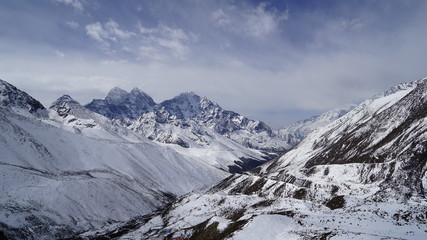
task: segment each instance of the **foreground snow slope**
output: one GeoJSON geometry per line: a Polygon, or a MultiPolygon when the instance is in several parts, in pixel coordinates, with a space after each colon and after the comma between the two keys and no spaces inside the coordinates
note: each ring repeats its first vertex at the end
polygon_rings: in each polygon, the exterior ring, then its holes
{"type": "Polygon", "coordinates": [[[411,239],[417,240],[425,239],[427,222],[426,212],[427,206],[426,202],[419,199],[412,199],[406,202],[386,201],[381,202],[367,201],[360,195],[347,195],[341,199],[339,195],[334,195],[327,189],[309,189],[306,193],[299,187],[290,183],[254,176],[240,175],[236,174],[209,191],[199,194],[191,194],[177,201],[161,214],[153,218],[140,228],[121,237],[120,239],[161,239],[165,237],[185,237],[191,239],[209,240],[228,239],[262,240],[279,239],[411,239]],[[171,232],[165,233],[148,231],[154,228],[158,228],[171,232]]]}
{"type": "Polygon", "coordinates": [[[163,212],[136,231],[127,234],[121,239],[157,239],[166,235],[172,237],[182,236],[194,239],[389,239],[425,239],[427,235],[427,203],[426,198],[427,172],[427,78],[407,84],[402,84],[364,102],[345,115],[328,125],[313,132],[295,148],[278,159],[268,163],[245,175],[234,174],[203,194],[190,194],[176,202],[163,212]],[[146,231],[153,226],[171,231],[169,233],[146,231]]]}

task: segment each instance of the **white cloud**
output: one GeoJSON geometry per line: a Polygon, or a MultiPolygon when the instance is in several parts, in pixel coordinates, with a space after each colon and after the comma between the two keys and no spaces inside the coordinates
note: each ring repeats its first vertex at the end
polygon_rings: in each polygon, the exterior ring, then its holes
{"type": "Polygon", "coordinates": [[[217,11],[212,12],[212,18],[219,26],[226,27],[232,24],[232,20],[231,17],[226,14],[225,13],[222,9],[215,10],[217,11]]]}
{"type": "Polygon", "coordinates": [[[172,28],[162,24],[154,28],[147,28],[139,24],[139,38],[141,39],[142,45],[139,49],[140,49],[140,58],[145,59],[150,58],[154,60],[164,60],[171,56],[177,59],[184,60],[189,52],[189,44],[193,43],[198,41],[198,37],[191,33],[187,33],[179,28],[172,28]]]}
{"type": "Polygon", "coordinates": [[[105,42],[108,37],[108,34],[100,22],[95,22],[97,23],[94,23],[86,25],[86,32],[88,36],[95,40],[99,42],[105,42]]]}
{"type": "Polygon", "coordinates": [[[226,30],[239,34],[244,34],[248,36],[257,37],[262,37],[277,30],[279,23],[288,19],[288,11],[280,12],[275,8],[269,9],[267,3],[261,2],[256,8],[246,9],[245,10],[234,8],[227,8],[225,12],[223,9],[219,9],[212,12],[211,15],[212,20],[214,21],[216,25],[226,30]]]}
{"type": "Polygon", "coordinates": [[[62,52],[58,50],[55,50],[55,55],[58,56],[56,57],[61,59],[65,57],[65,53],[62,52]]]}
{"type": "Polygon", "coordinates": [[[103,25],[99,22],[94,23],[86,25],[86,34],[91,38],[97,41],[106,45],[107,46],[109,46],[110,42],[117,42],[119,38],[120,39],[127,39],[134,35],[134,33],[127,31],[121,30],[119,25],[113,20],[109,20],[108,22],[103,25]]]}
{"type": "Polygon", "coordinates": [[[109,35],[113,38],[117,37],[121,39],[127,39],[131,37],[134,33],[126,31],[121,30],[119,26],[115,21],[111,20],[110,20],[105,24],[105,28],[109,35]]]}
{"type": "Polygon", "coordinates": [[[84,9],[84,1],[80,0],[52,0],[52,1],[60,3],[67,5],[69,5],[73,7],[77,10],[79,11],[83,11],[84,9]]]}
{"type": "Polygon", "coordinates": [[[67,20],[66,25],[73,29],[75,29],[79,28],[80,25],[78,25],[80,24],[74,21],[68,21],[67,20]]]}
{"type": "Polygon", "coordinates": [[[96,41],[103,44],[100,46],[110,54],[118,51],[122,51],[135,57],[136,59],[144,61],[164,61],[172,59],[185,60],[190,50],[188,44],[198,42],[198,39],[196,35],[190,32],[186,32],[179,28],[174,28],[161,24],[153,28],[148,28],[138,23],[137,29],[134,31],[125,30],[120,27],[118,23],[113,20],[110,20],[103,24],[99,21],[85,26],[87,36],[96,41]]]}
{"type": "Polygon", "coordinates": [[[166,55],[164,54],[159,50],[153,47],[149,46],[143,46],[145,45],[141,46],[140,46],[138,50],[138,59],[141,60],[150,59],[156,61],[162,61],[166,60],[166,55]]]}

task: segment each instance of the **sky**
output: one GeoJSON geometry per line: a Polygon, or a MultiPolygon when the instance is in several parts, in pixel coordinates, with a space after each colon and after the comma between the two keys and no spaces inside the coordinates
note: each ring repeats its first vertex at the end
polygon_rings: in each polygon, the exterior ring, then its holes
{"type": "Polygon", "coordinates": [[[137,87],[153,97],[158,103],[184,92],[191,91],[215,101],[225,109],[234,111],[256,120],[261,120],[275,128],[282,127],[299,120],[353,103],[359,103],[364,100],[402,82],[408,82],[427,77],[427,13],[427,1],[407,0],[349,0],[345,1],[273,0],[268,1],[210,0],[116,0],[0,0],[0,78],[27,92],[48,107],[56,99],[66,93],[82,104],[88,104],[93,98],[103,99],[111,88],[118,87],[128,91],[137,87]]]}

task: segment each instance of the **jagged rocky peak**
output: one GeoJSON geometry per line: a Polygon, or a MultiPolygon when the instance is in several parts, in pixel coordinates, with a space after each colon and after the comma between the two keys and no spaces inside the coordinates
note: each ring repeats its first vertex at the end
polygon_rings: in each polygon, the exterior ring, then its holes
{"type": "Polygon", "coordinates": [[[38,117],[47,117],[47,112],[44,106],[38,101],[29,95],[25,92],[18,89],[14,86],[5,81],[0,79],[0,107],[9,107],[19,113],[28,112],[38,117]]]}
{"type": "Polygon", "coordinates": [[[105,116],[111,119],[124,119],[122,118],[136,119],[145,113],[153,111],[154,107],[156,104],[152,98],[147,94],[139,89],[135,87],[129,92],[117,87],[111,89],[107,95],[104,100],[99,99],[95,99],[90,103],[85,106],[87,108],[95,112],[105,116]]]}
{"type": "Polygon", "coordinates": [[[117,87],[114,87],[114,88],[110,90],[105,99],[109,104],[114,104],[116,105],[129,103],[138,104],[142,104],[150,106],[154,106],[155,104],[154,100],[147,94],[141,90],[136,87],[135,87],[129,92],[117,87]]]}

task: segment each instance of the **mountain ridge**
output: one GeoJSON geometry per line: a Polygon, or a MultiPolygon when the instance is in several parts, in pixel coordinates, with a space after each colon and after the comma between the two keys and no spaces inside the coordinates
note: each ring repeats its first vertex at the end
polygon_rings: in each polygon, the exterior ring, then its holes
{"type": "MultiPolygon", "coordinates": [[[[95,100],[85,107],[116,121],[126,127],[146,136],[150,139],[164,143],[177,144],[183,147],[188,147],[193,144],[183,140],[186,136],[177,136],[175,141],[170,139],[174,138],[167,132],[174,127],[176,133],[194,126],[196,127],[186,135],[195,135],[191,138],[200,139],[200,132],[214,131],[246,147],[262,151],[268,153],[280,153],[284,152],[292,147],[302,139],[310,130],[300,133],[298,137],[291,141],[286,138],[295,133],[292,132],[280,131],[273,129],[264,122],[250,119],[233,111],[225,110],[217,103],[205,97],[201,97],[193,92],[185,92],[174,97],[156,104],[146,111],[139,114],[135,113],[125,116],[119,114],[115,115],[108,112],[104,111],[105,107],[97,108],[93,103],[99,101],[108,104],[107,98],[104,100],[95,100]]],[[[122,106],[114,104],[114,108],[119,109],[119,113],[124,112],[119,108],[130,109],[127,105],[122,106]]],[[[122,97],[128,93],[121,92],[122,97]]]]}

